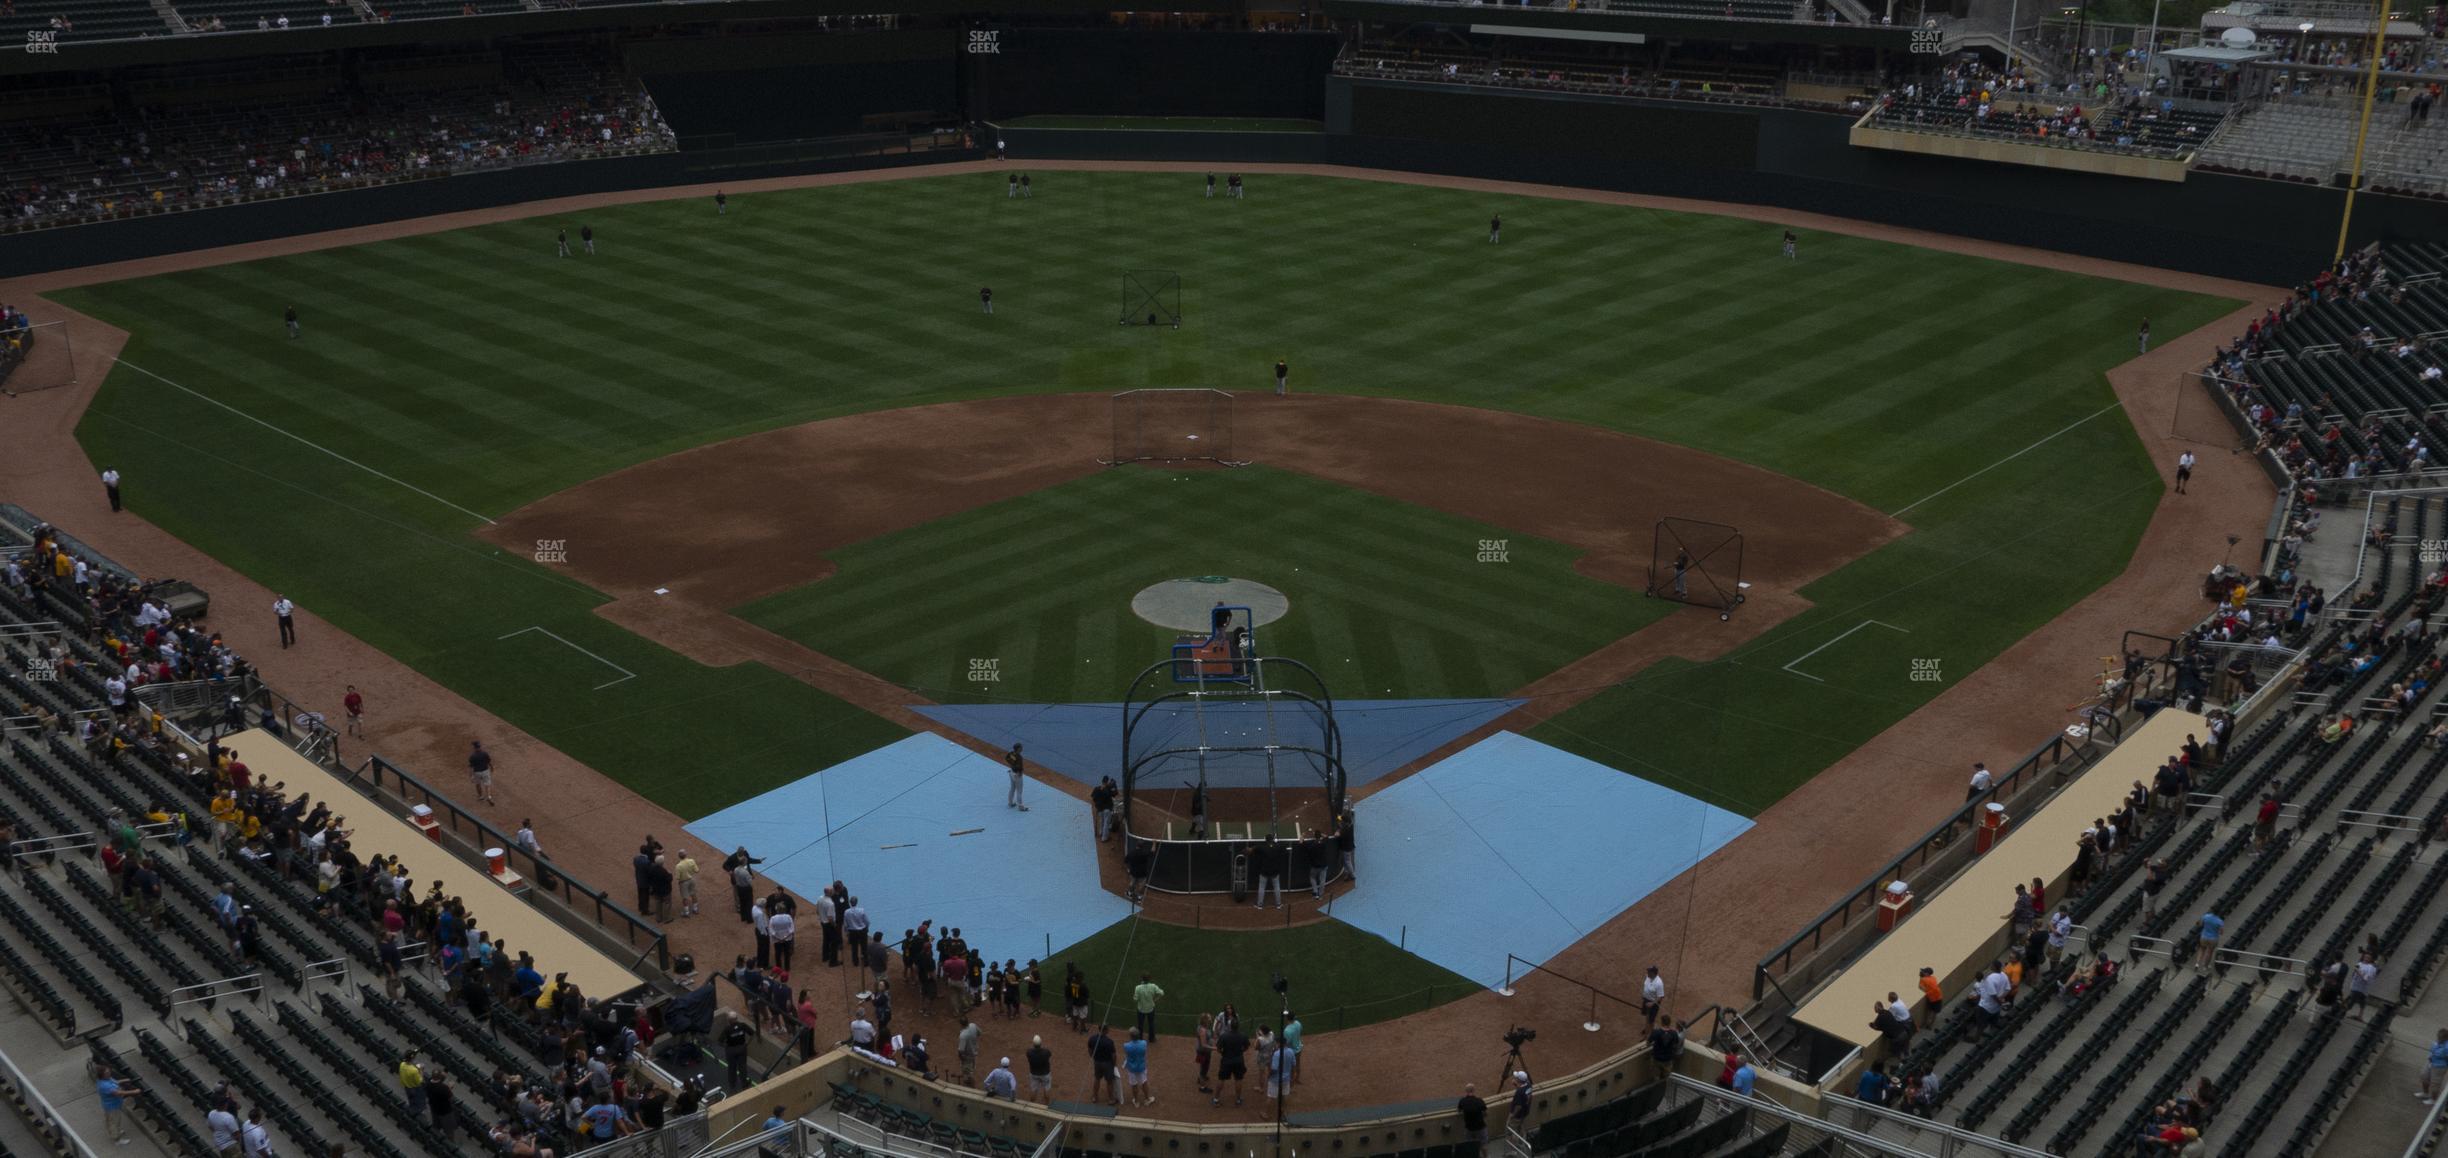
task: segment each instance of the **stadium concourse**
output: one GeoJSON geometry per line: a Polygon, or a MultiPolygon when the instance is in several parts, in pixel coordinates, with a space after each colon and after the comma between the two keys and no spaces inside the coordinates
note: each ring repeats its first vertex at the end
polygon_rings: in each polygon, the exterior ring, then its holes
{"type": "MultiPolygon", "coordinates": [[[[2138,622],[2171,629],[2194,618],[2200,560],[2220,556],[2228,529],[2255,523],[2267,492],[2248,473],[2204,470],[2186,499],[2164,502],[2127,575],[1790,799],[1760,816],[1758,826],[1700,869],[1670,913],[1637,907],[1555,961],[1560,971],[1578,976],[1617,978],[1659,944],[1678,944],[1685,905],[1747,917],[1702,928],[1673,958],[1673,1011],[1693,1015],[1711,1001],[1739,1001],[1763,938],[1795,927],[1826,901],[1829,889],[1797,889],[1791,864],[1808,862],[1829,883],[1866,874],[1891,852],[1899,836],[1944,814],[1961,792],[1953,773],[1928,771],[1898,782],[1895,768],[1935,768],[1930,752],[1998,759],[2058,723],[2052,704],[2073,700],[2102,639],[2138,622]]],[[[352,682],[378,690],[370,706],[369,746],[448,787],[470,736],[481,737],[496,754],[498,824],[530,816],[556,860],[621,896],[623,873],[642,833],[678,844],[681,820],[598,777],[301,609],[297,647],[279,648],[268,610],[275,594],[128,515],[113,516],[69,431],[117,346],[116,336],[80,320],[76,351],[93,364],[83,386],[14,400],[11,491],[132,568],[190,578],[217,594],[216,626],[260,664],[268,681],[337,718],[339,688],[352,682]]],[[[1304,1098],[1318,1105],[1383,1106],[1450,1098],[1463,1081],[1485,1081],[1481,1054],[1505,1025],[1523,1022],[1557,1028],[1539,1044],[1541,1071],[1567,1071],[1637,1044],[1637,1027],[1618,1017],[1595,1035],[1571,1032],[1586,1010],[1585,992],[1535,977],[1512,999],[1483,994],[1415,1018],[1312,1039],[1322,1058],[1403,1058],[1401,1066],[1336,1065],[1304,1081],[1304,1098]]],[[[2174,460],[2165,384],[2176,370],[2207,360],[2212,337],[2177,337],[2111,377],[2162,467],[2174,460]]],[[[713,889],[706,916],[674,923],[675,946],[711,964],[750,950],[749,939],[713,889]]],[[[2181,279],[2160,271],[2122,269],[1998,247],[1972,247],[2027,262],[2110,271],[2162,283],[2181,279]]],[[[1932,245],[1967,248],[1949,239],[1817,222],[1932,245]]],[[[1207,1117],[1206,1107],[1167,1102],[1167,1116],[1207,1117]]],[[[256,250],[308,248],[334,239],[288,239],[256,250]]],[[[941,1020],[916,1023],[940,1043],[953,1038],[941,1020]]],[[[14,282],[6,290],[13,302],[40,286],[14,282]]],[[[37,320],[58,315],[55,308],[33,299],[37,320]]],[[[408,223],[410,229],[440,228],[457,221],[408,223]]],[[[2254,315],[2275,300],[2255,293],[2254,315]]],[[[718,850],[698,849],[700,862],[714,862],[718,850]]],[[[1017,1044],[989,1038],[989,1051],[1017,1044]]],[[[2243,326],[2242,312],[2221,333],[2243,326]]]]}

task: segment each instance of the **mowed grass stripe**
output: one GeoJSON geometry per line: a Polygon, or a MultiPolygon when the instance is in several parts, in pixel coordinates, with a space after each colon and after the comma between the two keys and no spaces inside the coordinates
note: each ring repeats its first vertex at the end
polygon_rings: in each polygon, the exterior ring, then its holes
{"type": "MultiPolygon", "coordinates": [[[[1254,175],[1246,203],[1198,197],[1198,174],[1047,173],[1028,203],[1005,201],[998,173],[740,196],[721,219],[700,199],[588,210],[603,250],[596,258],[550,256],[565,215],[73,291],[63,298],[136,333],[128,359],[468,508],[496,513],[613,469],[718,438],[877,407],[1051,390],[1196,385],[1262,390],[1275,357],[1292,360],[1295,388],[1387,394],[1588,422],[1757,462],[1888,510],[1931,494],[2109,400],[2098,372],[2126,357],[2140,316],[2173,334],[2216,316],[2224,302],[1840,236],[1805,235],[1800,263],[1777,258],[1775,225],[1590,204],[1304,176],[1254,175]],[[1114,325],[1123,270],[1173,269],[1183,276],[1187,327],[1154,333],[1114,325]],[[285,301],[305,312],[308,338],[290,344],[277,324],[285,301]],[[1507,217],[1505,244],[1485,244],[1488,213],[1507,217]],[[997,316],[976,312],[978,285],[996,286],[997,316]]],[[[1143,571],[1161,578],[1194,557],[1263,572],[1297,566],[1295,613],[1275,638],[1345,656],[1366,684],[1485,694],[1646,616],[1515,535],[1510,566],[1450,563],[1437,533],[1398,503],[1271,512],[1264,484],[1210,499],[1217,517],[1287,528],[1280,543],[1227,533],[1205,543],[1171,525],[1207,517],[1138,479],[1012,534],[1070,559],[952,540],[868,571],[852,549],[807,622],[859,649],[938,678],[971,646],[1028,651],[1030,668],[1005,678],[1085,691],[1118,685],[1105,656],[1164,644],[1120,607],[1143,571]]],[[[465,543],[466,516],[125,371],[103,389],[79,437],[136,481],[189,477],[207,450],[238,464],[196,495],[132,486],[138,509],[527,727],[553,729],[580,760],[678,799],[711,800],[854,751],[875,734],[852,728],[774,749],[774,712],[809,714],[788,681],[645,659],[662,691],[707,713],[691,765],[725,770],[685,784],[656,762],[672,750],[653,723],[600,714],[572,690],[502,677],[465,623],[586,623],[597,598],[476,553],[390,542],[389,521],[465,543]]],[[[1915,534],[1822,581],[1798,627],[1832,636],[1837,606],[1901,590],[1883,613],[1944,625],[1946,665],[1981,662],[2121,566],[2147,510],[2151,464],[2114,414],[1912,512],[1915,534]],[[1919,579],[1965,560],[1986,560],[2026,599],[1919,579]],[[2095,505],[2093,527],[2021,534],[2052,515],[2051,499],[2095,505]]],[[[1773,664],[1700,676],[1754,712],[1845,737],[1884,726],[1936,688],[1789,697],[1773,664]]],[[[1659,712],[1611,714],[1597,739],[1669,768],[1717,760],[1712,735],[1659,712]]],[[[1757,739],[1757,797],[1807,776],[1815,747],[1785,752],[1757,739]]],[[[1741,741],[1775,730],[1709,725],[1741,741]]]]}

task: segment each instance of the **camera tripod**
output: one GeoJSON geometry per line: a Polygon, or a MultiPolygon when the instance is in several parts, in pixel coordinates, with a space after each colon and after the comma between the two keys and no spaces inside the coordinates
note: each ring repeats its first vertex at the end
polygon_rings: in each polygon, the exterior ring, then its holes
{"type": "Polygon", "coordinates": [[[1501,1064],[1499,1074],[1493,1088],[1499,1091],[1508,1090],[1511,1075],[1516,1072],[1528,1072],[1519,1044],[1509,1045],[1508,1052],[1501,1064]]]}

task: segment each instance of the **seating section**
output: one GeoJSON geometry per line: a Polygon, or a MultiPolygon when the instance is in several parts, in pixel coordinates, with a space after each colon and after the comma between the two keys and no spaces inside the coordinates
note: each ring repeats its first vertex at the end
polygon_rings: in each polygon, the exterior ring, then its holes
{"type": "Polygon", "coordinates": [[[1606,45],[1575,46],[1466,42],[1439,35],[1411,34],[1369,40],[1343,53],[1333,65],[1338,74],[1357,78],[1400,80],[1578,94],[1754,104],[1786,104],[1782,72],[1776,65],[1710,54],[1696,47],[1659,58],[1649,51],[1606,45]]]}
{"type": "MultiPolygon", "coordinates": [[[[2331,271],[2255,322],[2233,346],[2222,348],[2209,370],[2262,433],[2261,448],[2275,454],[2298,479],[2314,485],[2440,469],[2448,443],[2448,352],[2438,342],[2448,335],[2448,281],[2437,272],[2448,260],[2448,244],[2411,243],[2351,259],[2342,277],[2331,271]]],[[[2354,488],[2322,487],[2342,498],[2354,488]]],[[[2423,536],[2399,529],[2409,541],[2423,536]]]]}
{"type": "MultiPolygon", "coordinates": [[[[253,91],[240,98],[208,95],[233,83],[228,64],[193,65],[139,74],[125,82],[132,111],[86,106],[47,115],[0,119],[0,153],[13,159],[0,183],[0,229],[28,229],[220,205],[241,201],[445,176],[484,168],[672,150],[676,142],[645,91],[603,46],[568,41],[502,51],[489,69],[409,87],[371,63],[350,74],[321,59],[284,64],[272,74],[246,81],[253,91]]],[[[239,0],[185,0],[178,11],[189,21],[208,21],[239,0]]],[[[350,11],[318,0],[289,0],[300,19],[350,11]]],[[[250,22],[260,7],[249,0],[243,7],[250,22]]]]}
{"type": "MultiPolygon", "coordinates": [[[[94,637],[120,614],[60,588],[0,587],[0,625],[68,625],[46,635],[17,635],[0,653],[0,693],[17,702],[10,731],[0,735],[0,813],[21,843],[0,876],[0,981],[63,1043],[88,1042],[96,1059],[169,1096],[139,1112],[144,1128],[172,1154],[211,1153],[196,1137],[208,1108],[226,1098],[263,1111],[281,1153],[320,1153],[330,1140],[384,1158],[501,1153],[492,1125],[532,1117],[541,1145],[564,1148],[569,1131],[549,1094],[564,1080],[562,1027],[533,1025],[513,1014],[532,1008],[482,984],[442,988],[435,959],[414,962],[396,1000],[347,979],[381,975],[370,871],[354,871],[328,892],[315,888],[315,863],[216,838],[214,778],[178,761],[151,729],[134,724],[84,737],[83,720],[112,720],[98,677],[107,657],[94,637]],[[410,1110],[397,1085],[397,1059],[416,1048],[430,1076],[456,1090],[457,1116],[441,1122],[410,1110]],[[137,1030],[131,1070],[110,1050],[133,1004],[172,1028],[137,1030]],[[231,918],[215,907],[228,888],[231,918]],[[126,819],[148,827],[122,836],[126,819]]],[[[625,1025],[626,1010],[581,1022],[591,1028],[625,1025]]],[[[467,922],[506,899],[476,897],[467,922]]],[[[268,813],[278,803],[258,798],[250,807],[268,813]]],[[[507,985],[508,969],[482,978],[507,985]]]]}
{"type": "MultiPolygon", "coordinates": [[[[2203,169],[2325,185],[2350,166],[2362,112],[2359,101],[2342,97],[2275,100],[2248,106],[2199,158],[2203,169]]],[[[2364,155],[2366,186],[2374,191],[2436,197],[2448,196],[2448,133],[2411,118],[2409,103],[2397,102],[2375,109],[2364,155]]]]}
{"type": "MultiPolygon", "coordinates": [[[[2221,829],[2222,816],[2162,808],[2142,824],[2141,848],[2118,858],[2094,886],[2067,899],[2092,947],[2122,953],[2128,932],[2165,944],[2124,961],[2120,978],[2104,992],[2063,997],[2052,974],[2027,980],[2003,1025],[1980,1037],[1969,1002],[1960,1000],[1920,1036],[1899,1069],[1941,1075],[1940,1120],[2058,1153],[2124,1152],[2134,1145],[2154,1106],[2192,1091],[2206,1077],[2218,1093],[2203,1137],[2222,1155],[2309,1154],[2363,1076],[2388,1007],[2357,1023],[2336,1004],[2312,1005],[2301,962],[2353,964],[2365,943],[2379,946],[2380,990],[2410,1001],[2438,960],[2448,904],[2439,887],[2448,873],[2419,863],[2414,842],[2375,829],[2342,827],[2340,810],[2389,810],[2431,827],[2448,817],[2448,749],[2427,744],[2424,733],[2448,706],[2434,684],[2409,713],[2374,720],[2343,742],[2321,740],[2326,714],[2310,707],[2267,723],[2200,776],[2195,791],[2226,795],[2233,810],[2249,811],[2268,788],[2301,808],[2302,819],[2259,848],[2248,816],[2221,829]],[[2226,918],[2223,949],[2267,956],[2222,962],[2205,973],[2192,968],[2203,911],[2226,918]],[[2141,861],[2164,858],[2173,874],[2154,918],[2139,921],[2141,861]],[[2296,980],[2295,990],[2263,1013],[2247,985],[2265,964],[2296,980]]],[[[2390,673],[2431,664],[2442,640],[2401,645],[2381,667],[2390,673]]],[[[2391,606],[2402,616],[2416,613],[2411,600],[2391,606]]]]}
{"type": "Polygon", "coordinates": [[[27,43],[29,33],[49,33],[62,45],[100,40],[120,40],[171,35],[173,30],[147,0],[13,0],[8,13],[0,16],[0,39],[12,47],[27,43]]]}

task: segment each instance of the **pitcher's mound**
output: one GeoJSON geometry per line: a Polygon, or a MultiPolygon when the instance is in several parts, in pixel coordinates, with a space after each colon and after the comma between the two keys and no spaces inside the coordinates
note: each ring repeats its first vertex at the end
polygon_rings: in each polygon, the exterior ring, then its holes
{"type": "Polygon", "coordinates": [[[1282,618],[1289,611],[1288,597],[1270,586],[1250,580],[1215,576],[1168,580],[1149,586],[1133,596],[1131,607],[1135,615],[1153,624],[1187,633],[1206,633],[1211,627],[1211,610],[1217,603],[1249,607],[1257,627],[1282,618]]]}

